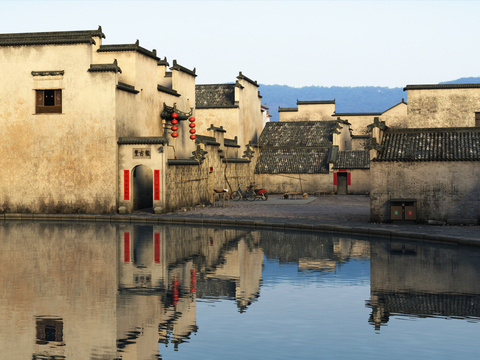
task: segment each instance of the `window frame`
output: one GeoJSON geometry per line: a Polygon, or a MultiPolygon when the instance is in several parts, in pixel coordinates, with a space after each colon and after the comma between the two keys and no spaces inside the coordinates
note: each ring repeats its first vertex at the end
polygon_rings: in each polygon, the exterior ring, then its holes
{"type": "Polygon", "coordinates": [[[62,114],[62,89],[40,89],[35,91],[35,114],[62,114]],[[46,91],[53,91],[54,101],[54,105],[45,105],[45,101],[46,91]]]}

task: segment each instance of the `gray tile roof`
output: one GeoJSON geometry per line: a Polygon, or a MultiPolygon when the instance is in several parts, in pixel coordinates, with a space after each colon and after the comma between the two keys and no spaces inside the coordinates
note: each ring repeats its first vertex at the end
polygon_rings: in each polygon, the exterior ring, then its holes
{"type": "Polygon", "coordinates": [[[416,129],[386,129],[383,141],[381,145],[383,149],[374,161],[480,161],[480,128],[438,128],[416,129]]]}
{"type": "Polygon", "coordinates": [[[263,130],[258,143],[264,147],[331,147],[333,139],[333,134],[339,127],[337,119],[329,121],[308,121],[276,122],[267,122],[263,130]]]}
{"type": "Polygon", "coordinates": [[[337,157],[336,161],[333,168],[336,169],[370,169],[370,155],[368,151],[358,150],[348,150],[346,151],[339,151],[337,157]]]}
{"type": "Polygon", "coordinates": [[[196,97],[196,108],[206,107],[210,107],[235,106],[235,84],[211,84],[207,85],[195,85],[196,97]]]}
{"type": "Polygon", "coordinates": [[[256,166],[255,172],[260,173],[279,174],[283,173],[296,174],[303,174],[307,173],[314,174],[322,173],[329,174],[328,161],[328,154],[330,150],[329,148],[293,148],[271,149],[260,149],[260,158],[256,166]]]}
{"type": "Polygon", "coordinates": [[[48,45],[71,44],[79,44],[81,43],[96,44],[92,37],[98,37],[105,38],[105,37],[100,26],[98,30],[76,31],[48,32],[20,33],[0,34],[0,46],[16,46],[39,45],[48,45]]]}
{"type": "Polygon", "coordinates": [[[332,150],[333,133],[337,132],[342,123],[336,120],[331,121],[279,122],[271,122],[267,123],[260,137],[259,142],[262,147],[260,150],[260,160],[256,167],[256,172],[275,174],[288,173],[298,174],[305,173],[316,174],[329,172],[328,164],[332,150]]]}

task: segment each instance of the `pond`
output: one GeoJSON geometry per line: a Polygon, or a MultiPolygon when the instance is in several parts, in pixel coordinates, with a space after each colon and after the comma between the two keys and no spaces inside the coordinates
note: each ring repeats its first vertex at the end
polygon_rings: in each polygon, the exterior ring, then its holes
{"type": "Polygon", "coordinates": [[[0,224],[1,253],[0,340],[1,358],[15,359],[227,359],[426,359],[477,358],[480,347],[480,252],[478,248],[397,240],[393,241],[323,234],[239,228],[90,223],[8,221],[0,224]]]}

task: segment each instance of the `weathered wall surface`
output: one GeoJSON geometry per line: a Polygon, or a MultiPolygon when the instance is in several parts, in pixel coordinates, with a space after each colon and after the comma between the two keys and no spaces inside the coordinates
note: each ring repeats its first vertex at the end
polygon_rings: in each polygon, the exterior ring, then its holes
{"type": "Polygon", "coordinates": [[[116,74],[112,72],[90,73],[91,45],[50,45],[43,46],[2,47],[0,53],[1,72],[0,77],[0,100],[1,150],[0,165],[2,169],[0,176],[0,212],[14,212],[110,213],[115,211],[116,195],[116,164],[117,154],[115,132],[115,96],[116,74]],[[35,89],[62,89],[62,114],[35,114],[35,89]],[[64,70],[64,76],[32,76],[31,71],[47,71],[64,70]]]}
{"type": "Polygon", "coordinates": [[[351,172],[351,185],[348,186],[349,193],[358,194],[364,194],[370,191],[370,169],[353,169],[347,171],[351,172]]]}
{"type": "MultiPolygon", "coordinates": [[[[333,173],[328,174],[261,174],[261,177],[264,185],[268,192],[274,194],[282,194],[288,192],[301,192],[310,194],[318,190],[325,190],[329,192],[334,192],[333,177],[333,173]]],[[[258,178],[260,175],[256,174],[258,178]]]]}
{"type": "Polygon", "coordinates": [[[475,127],[475,112],[480,112],[480,88],[468,88],[466,89],[436,89],[414,90],[407,90],[408,102],[408,128],[451,127],[475,127]]]}
{"type": "Polygon", "coordinates": [[[239,107],[236,108],[209,108],[197,109],[195,110],[196,118],[196,129],[198,134],[203,135],[211,136],[210,132],[206,130],[213,124],[216,128],[222,126],[227,131],[226,136],[232,139],[239,134],[239,128],[240,124],[239,119],[239,107]]]}
{"type": "MultiPolygon", "coordinates": [[[[261,110],[261,100],[258,93],[258,86],[240,77],[238,83],[243,86],[243,89],[235,88],[238,89],[239,96],[238,100],[239,104],[239,124],[238,143],[241,147],[242,153],[245,149],[245,145],[251,142],[257,143],[263,127],[263,116],[261,110]]],[[[236,136],[236,134],[232,134],[228,136],[236,136]]]]}
{"type": "Polygon", "coordinates": [[[335,111],[335,103],[327,104],[298,104],[298,111],[279,111],[279,121],[311,121],[328,120],[332,120],[332,115],[335,111]]]}
{"type": "MultiPolygon", "coordinates": [[[[380,117],[380,121],[384,121],[387,126],[391,128],[404,128],[408,127],[407,117],[408,105],[402,101],[402,102],[384,112],[380,117]]],[[[369,125],[374,122],[372,118],[372,121],[369,125]]]]}
{"type": "Polygon", "coordinates": [[[370,163],[371,193],[370,217],[372,222],[382,222],[390,219],[390,211],[389,198],[412,198],[417,199],[417,220],[422,223],[429,220],[466,219],[480,219],[480,184],[478,180],[480,176],[480,163],[474,161],[470,162],[378,162],[374,161],[370,163]]]}

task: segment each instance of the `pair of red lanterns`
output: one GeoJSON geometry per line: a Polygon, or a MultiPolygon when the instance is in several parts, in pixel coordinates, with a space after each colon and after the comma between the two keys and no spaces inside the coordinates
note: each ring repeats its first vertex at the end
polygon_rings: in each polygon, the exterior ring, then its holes
{"type": "MultiPolygon", "coordinates": [[[[174,132],[170,135],[175,139],[177,138],[179,134],[177,133],[178,129],[178,125],[177,127],[178,122],[177,117],[178,119],[178,114],[174,113],[172,113],[171,117],[173,118],[171,122],[173,126],[172,125],[171,130],[174,132]]],[[[189,119],[190,123],[189,125],[190,129],[190,134],[191,132],[190,139],[195,142],[196,137],[195,133],[196,133],[195,127],[196,127],[195,123],[195,119],[194,117],[190,117],[189,119]]]]}

